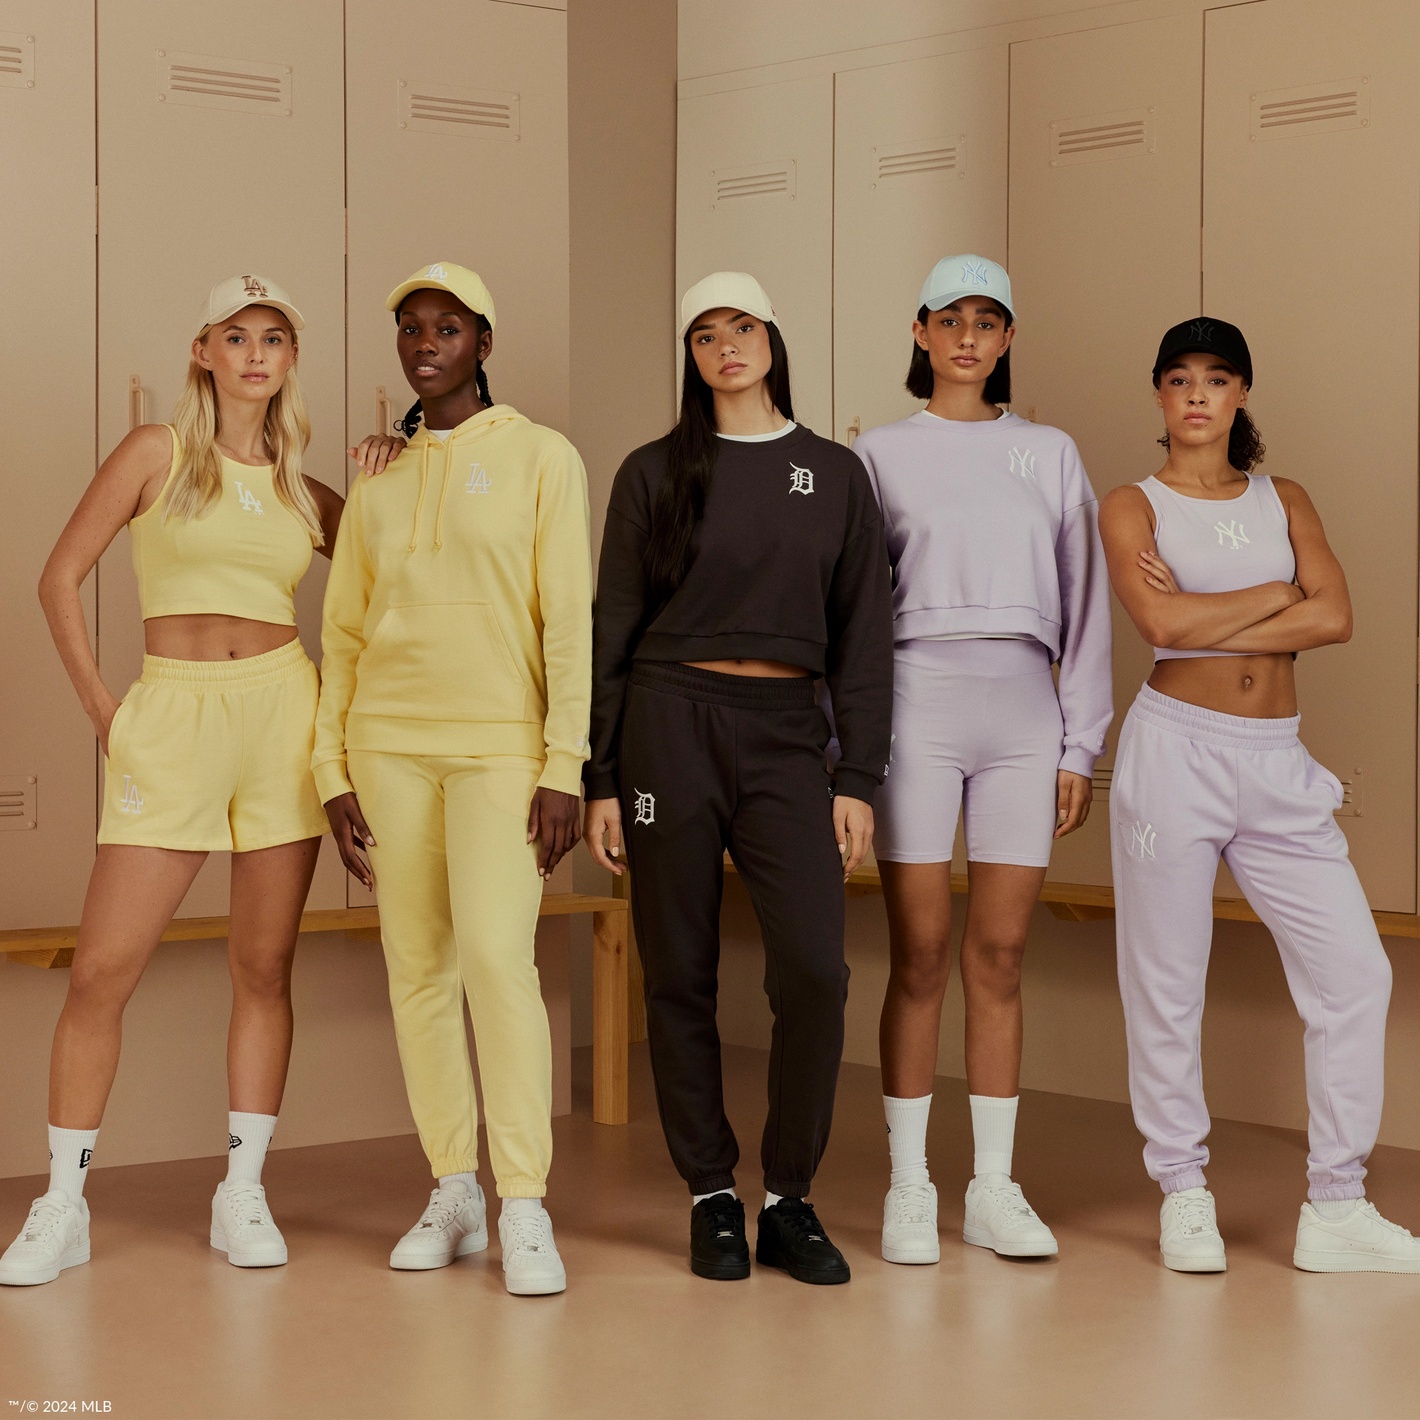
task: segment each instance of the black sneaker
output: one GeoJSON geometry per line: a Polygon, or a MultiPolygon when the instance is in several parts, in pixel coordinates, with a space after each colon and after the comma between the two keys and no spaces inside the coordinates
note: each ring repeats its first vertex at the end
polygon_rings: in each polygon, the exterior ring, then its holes
{"type": "Polygon", "coordinates": [[[696,1275],[713,1280],[740,1280],[750,1277],[750,1259],[746,1236],[743,1201],[726,1193],[719,1193],[694,1204],[691,1217],[691,1269],[696,1275]]]}
{"type": "Polygon", "coordinates": [[[811,1205],[802,1199],[783,1198],[772,1207],[763,1208],[759,1214],[756,1259],[760,1264],[785,1268],[794,1279],[807,1283],[829,1285],[850,1281],[850,1269],[841,1253],[829,1240],[811,1205]]]}

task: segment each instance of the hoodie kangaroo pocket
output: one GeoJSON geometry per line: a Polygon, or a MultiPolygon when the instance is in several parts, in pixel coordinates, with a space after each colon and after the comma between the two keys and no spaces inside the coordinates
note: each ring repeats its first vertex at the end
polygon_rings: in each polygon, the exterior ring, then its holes
{"type": "Polygon", "coordinates": [[[466,602],[390,605],[357,664],[357,690],[350,709],[355,713],[434,721],[519,722],[524,719],[528,692],[488,602],[466,602]]]}

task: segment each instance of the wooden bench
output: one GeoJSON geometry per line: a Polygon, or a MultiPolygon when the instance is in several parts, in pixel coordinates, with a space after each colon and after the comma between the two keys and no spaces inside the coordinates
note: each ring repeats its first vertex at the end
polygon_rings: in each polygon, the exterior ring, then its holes
{"type": "MultiPolygon", "coordinates": [[[[628,1121],[627,1084],[628,1040],[644,1038],[639,966],[633,971],[629,965],[629,904],[624,896],[604,897],[573,893],[553,893],[541,898],[540,917],[590,913],[593,926],[593,1117],[596,1122],[620,1125],[628,1121]],[[628,1018],[633,1032],[628,1037],[628,1018]]],[[[0,931],[0,949],[12,962],[51,969],[71,966],[78,935],[78,926],[0,931]]],[[[301,915],[301,933],[343,931],[348,940],[380,941],[378,908],[370,907],[311,910],[301,915]]],[[[164,942],[207,940],[228,936],[229,917],[174,918],[160,940],[164,942]]]]}

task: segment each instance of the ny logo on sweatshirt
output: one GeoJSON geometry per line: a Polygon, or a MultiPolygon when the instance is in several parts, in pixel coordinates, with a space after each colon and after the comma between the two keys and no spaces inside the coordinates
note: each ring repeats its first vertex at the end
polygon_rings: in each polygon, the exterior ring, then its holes
{"type": "Polygon", "coordinates": [[[1036,482],[1035,465],[1035,457],[1032,451],[1027,448],[1012,448],[1009,455],[1011,472],[1020,476],[1032,482],[1036,482]]]}
{"type": "Polygon", "coordinates": [[[469,479],[465,487],[465,492],[476,493],[488,493],[491,488],[491,482],[487,471],[481,464],[474,462],[471,467],[469,479]]]}
{"type": "Polygon", "coordinates": [[[144,806],[144,800],[131,776],[125,773],[123,790],[120,795],[119,810],[124,813],[141,814],[144,806]]]}
{"type": "Polygon", "coordinates": [[[243,510],[253,513],[257,516],[263,516],[264,512],[261,502],[251,490],[245,488],[241,480],[236,480],[235,485],[239,498],[239,504],[243,510]]]}
{"type": "Polygon", "coordinates": [[[793,465],[791,460],[791,495],[797,493],[808,495],[814,493],[813,474],[809,469],[793,465]]]}
{"type": "Polygon", "coordinates": [[[1137,820],[1131,826],[1131,839],[1129,849],[1131,855],[1136,854],[1142,860],[1146,857],[1152,860],[1155,856],[1155,847],[1156,833],[1151,823],[1141,825],[1137,820]]]}
{"type": "Polygon", "coordinates": [[[1216,525],[1214,529],[1218,534],[1220,546],[1228,546],[1224,539],[1231,539],[1230,550],[1240,550],[1240,544],[1250,544],[1250,540],[1246,537],[1242,523],[1231,519],[1226,525],[1220,520],[1216,525]]]}
{"type": "Polygon", "coordinates": [[[655,822],[655,797],[651,794],[635,789],[635,801],[634,805],[635,815],[634,823],[638,825],[643,824],[649,825],[655,822]]]}

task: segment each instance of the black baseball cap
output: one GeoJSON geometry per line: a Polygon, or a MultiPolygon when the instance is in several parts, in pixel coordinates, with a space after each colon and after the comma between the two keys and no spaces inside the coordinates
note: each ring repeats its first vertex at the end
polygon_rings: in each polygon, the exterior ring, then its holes
{"type": "Polygon", "coordinates": [[[1241,330],[1230,323],[1204,316],[1186,321],[1172,327],[1162,338],[1152,374],[1156,384],[1164,367],[1179,356],[1191,353],[1202,353],[1215,355],[1228,362],[1242,375],[1245,385],[1252,386],[1253,373],[1250,352],[1241,330]]]}

